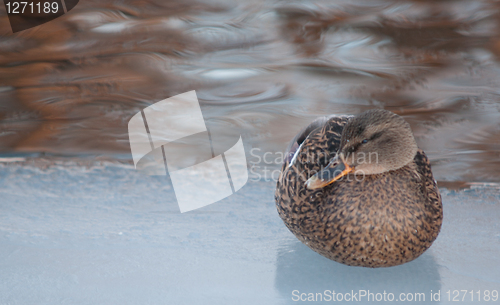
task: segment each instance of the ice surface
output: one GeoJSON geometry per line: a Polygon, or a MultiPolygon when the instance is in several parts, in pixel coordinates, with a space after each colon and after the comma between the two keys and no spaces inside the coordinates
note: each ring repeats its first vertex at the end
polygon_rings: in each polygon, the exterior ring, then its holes
{"type": "MultiPolygon", "coordinates": [[[[43,169],[28,165],[0,164],[0,304],[278,304],[317,303],[295,301],[294,293],[321,293],[327,290],[344,293],[363,291],[394,293],[397,300],[400,293],[425,293],[425,304],[448,303],[446,291],[461,290],[476,291],[500,290],[500,191],[494,187],[457,191],[442,190],[445,212],[445,218],[441,234],[429,251],[413,262],[397,267],[377,269],[344,266],[322,257],[301,244],[284,226],[275,209],[273,196],[275,183],[271,181],[250,182],[237,193],[215,204],[185,214],[180,213],[168,177],[154,177],[142,175],[129,166],[112,165],[84,167],[75,165],[53,165],[43,169]],[[430,302],[430,291],[441,291],[441,302],[430,302]]],[[[470,292],[468,297],[459,304],[470,304],[470,292]]],[[[382,302],[366,302],[366,298],[359,304],[386,303],[382,302]]]]}

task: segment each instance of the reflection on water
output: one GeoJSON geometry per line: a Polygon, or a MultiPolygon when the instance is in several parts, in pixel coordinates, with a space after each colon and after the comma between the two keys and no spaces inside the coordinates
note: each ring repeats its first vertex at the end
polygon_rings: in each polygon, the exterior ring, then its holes
{"type": "MultiPolygon", "coordinates": [[[[278,254],[277,261],[275,285],[283,300],[283,304],[296,304],[300,294],[305,293],[302,298],[306,300],[311,292],[315,298],[317,293],[323,293],[327,290],[345,295],[355,293],[359,304],[372,304],[375,298],[386,297],[385,302],[394,296],[393,301],[399,299],[402,292],[404,300],[415,300],[412,304],[422,303],[424,299],[429,304],[431,300],[431,292],[433,295],[441,289],[441,281],[437,265],[430,251],[426,252],[422,256],[411,262],[400,266],[374,269],[361,267],[352,267],[333,262],[312,251],[306,246],[297,241],[289,242],[282,247],[278,254]],[[360,296],[359,290],[365,290],[367,295],[360,296]],[[368,303],[368,292],[373,294],[368,303]],[[420,297],[420,302],[416,301],[420,297]]],[[[326,292],[325,298],[317,296],[316,300],[322,300],[326,303],[331,303],[331,292],[326,292]]]]}
{"type": "Polygon", "coordinates": [[[58,155],[85,155],[130,156],[126,124],[131,116],[152,103],[189,90],[197,89],[206,123],[230,135],[242,134],[247,150],[258,148],[260,154],[283,151],[294,134],[318,115],[356,113],[372,108],[384,108],[402,115],[411,124],[420,147],[426,151],[433,163],[435,178],[441,181],[500,182],[500,106],[499,102],[500,74],[500,4],[496,1],[251,1],[155,1],[83,1],[69,13],[47,24],[15,34],[11,34],[5,10],[0,12],[0,152],[7,155],[45,152],[58,155]]]}

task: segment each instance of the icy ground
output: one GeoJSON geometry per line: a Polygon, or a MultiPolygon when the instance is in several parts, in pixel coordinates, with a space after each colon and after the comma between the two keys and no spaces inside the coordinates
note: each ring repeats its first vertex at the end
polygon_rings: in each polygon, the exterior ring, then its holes
{"type": "MultiPolygon", "coordinates": [[[[430,300],[430,294],[440,291],[440,303],[448,303],[448,290],[453,298],[455,290],[468,290],[466,297],[461,291],[459,304],[469,304],[473,294],[475,304],[479,293],[483,298],[481,303],[496,304],[483,301],[485,290],[500,290],[500,190],[492,186],[460,191],[442,190],[446,218],[441,233],[429,251],[415,261],[398,267],[375,269],[344,266],[324,258],[302,245],[286,228],[276,213],[273,200],[274,181],[250,182],[236,194],[210,206],[180,215],[168,178],[143,176],[127,166],[113,165],[87,167],[65,165],[42,168],[26,165],[0,164],[0,304],[282,304],[315,303],[295,300],[328,290],[344,294],[362,290],[373,293],[394,293],[396,300],[401,293],[425,293],[425,299],[417,304],[440,304],[430,300]]],[[[367,303],[366,298],[353,304],[367,303]]]]}

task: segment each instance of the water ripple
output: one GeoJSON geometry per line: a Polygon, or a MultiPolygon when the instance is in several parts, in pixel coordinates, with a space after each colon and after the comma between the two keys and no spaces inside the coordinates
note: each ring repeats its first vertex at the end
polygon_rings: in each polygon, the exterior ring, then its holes
{"type": "MultiPolygon", "coordinates": [[[[318,116],[333,114],[355,114],[371,108],[385,108],[401,115],[410,123],[420,147],[426,151],[432,161],[434,174],[441,184],[450,186],[468,183],[500,183],[500,91],[500,25],[500,6],[497,1],[387,1],[259,1],[255,2],[231,1],[180,2],[176,1],[141,1],[130,3],[107,0],[80,3],[72,12],[42,26],[14,34],[3,31],[0,48],[0,152],[11,158],[15,154],[51,153],[60,156],[89,155],[119,158],[130,153],[127,132],[127,123],[131,116],[156,101],[193,89],[197,91],[208,127],[220,136],[219,140],[228,145],[241,133],[247,149],[278,157],[295,133],[318,116]]],[[[279,168],[279,164],[268,164],[269,168],[279,168]]],[[[1,22],[6,23],[6,15],[1,15],[1,22]]]]}

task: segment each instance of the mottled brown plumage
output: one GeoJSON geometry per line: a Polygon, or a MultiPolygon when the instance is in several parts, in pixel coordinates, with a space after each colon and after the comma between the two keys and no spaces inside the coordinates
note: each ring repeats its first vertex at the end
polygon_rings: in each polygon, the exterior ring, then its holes
{"type": "Polygon", "coordinates": [[[277,209],[285,224],[298,239],[320,254],[335,261],[352,266],[385,267],[406,263],[416,258],[429,248],[438,235],[442,222],[442,207],[440,194],[432,174],[429,161],[422,150],[418,150],[409,126],[401,117],[384,110],[372,110],[355,117],[334,117],[318,119],[296,136],[291,143],[277,185],[275,196],[277,209]],[[335,168],[345,168],[353,170],[336,181],[326,177],[335,168]],[[361,153],[377,152],[378,160],[360,160],[361,153]],[[360,168],[365,174],[357,172],[360,168]]]}

